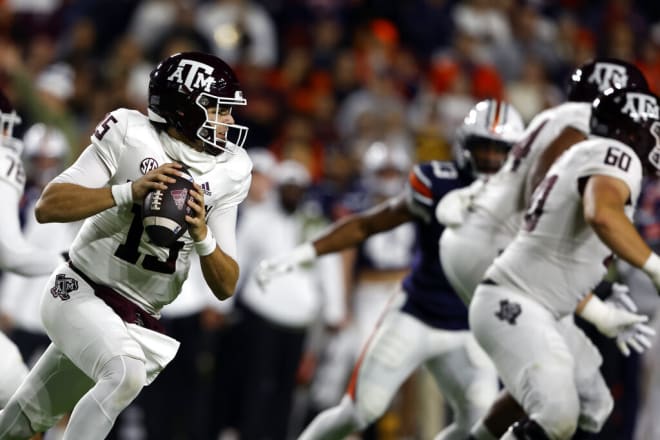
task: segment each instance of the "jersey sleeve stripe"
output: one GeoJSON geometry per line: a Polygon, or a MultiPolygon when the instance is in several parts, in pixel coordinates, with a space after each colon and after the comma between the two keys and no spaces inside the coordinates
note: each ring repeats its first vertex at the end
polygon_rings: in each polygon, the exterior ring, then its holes
{"type": "Polygon", "coordinates": [[[433,205],[433,199],[428,197],[422,196],[422,195],[418,193],[413,191],[413,198],[420,203],[424,205],[431,206],[433,205]]]}
{"type": "Polygon", "coordinates": [[[424,175],[424,179],[419,175],[417,166],[409,173],[409,181],[411,186],[415,193],[417,193],[426,198],[432,199],[433,195],[432,191],[430,187],[430,182],[424,182],[428,180],[424,175]]]}

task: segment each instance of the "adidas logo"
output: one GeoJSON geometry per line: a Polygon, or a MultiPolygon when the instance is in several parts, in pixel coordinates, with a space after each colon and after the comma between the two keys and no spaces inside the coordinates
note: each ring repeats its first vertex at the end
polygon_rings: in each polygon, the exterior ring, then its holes
{"type": "Polygon", "coordinates": [[[212,192],[211,194],[210,186],[208,182],[205,182],[201,184],[201,187],[203,191],[205,196],[211,196],[212,192]]]}

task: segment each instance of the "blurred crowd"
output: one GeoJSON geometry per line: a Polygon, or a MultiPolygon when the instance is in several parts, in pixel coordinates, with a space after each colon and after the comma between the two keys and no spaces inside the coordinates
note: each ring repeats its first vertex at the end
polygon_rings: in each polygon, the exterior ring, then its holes
{"type": "MultiPolygon", "coordinates": [[[[294,247],[329,222],[368,207],[400,190],[410,165],[419,160],[450,159],[454,134],[469,109],[484,98],[507,99],[528,122],[537,112],[564,101],[566,74],[594,56],[610,56],[635,63],[646,75],[653,92],[660,93],[660,4],[653,0],[133,0],[0,0],[0,86],[10,97],[23,118],[28,180],[24,203],[25,227],[30,228],[32,206],[44,184],[85,148],[97,122],[110,110],[125,106],[146,112],[148,76],[157,61],[177,52],[193,50],[211,52],[233,65],[249,105],[234,109],[234,119],[250,128],[246,145],[254,163],[253,188],[239,216],[239,252],[248,257],[236,300],[214,304],[194,271],[180,301],[164,311],[164,322],[183,345],[175,361],[120,419],[114,434],[120,439],[210,439],[222,432],[225,438],[292,438],[318,411],[335,404],[341,396],[361,346],[387,300],[373,292],[389,292],[388,284],[396,285],[411,261],[412,233],[404,227],[324,264],[323,270],[292,281],[287,290],[304,282],[304,293],[283,293],[283,311],[267,301],[249,277],[249,266],[279,250],[271,242],[276,237],[280,246],[294,247]],[[269,437],[257,431],[260,426],[273,435],[269,437]],[[288,313],[301,306],[309,312],[288,313]]],[[[639,407],[652,396],[653,375],[643,375],[660,361],[656,352],[643,361],[638,357],[621,358],[613,344],[593,334],[607,359],[603,367],[617,404],[611,419],[598,439],[632,439],[637,424],[652,433],[654,423],[638,419],[639,407]]],[[[451,418],[422,372],[404,388],[392,409],[365,438],[426,438],[451,418]]],[[[3,329],[16,340],[28,362],[44,337],[24,298],[15,298],[17,292],[42,291],[5,276],[0,294],[3,329]]],[[[655,180],[648,180],[640,204],[639,227],[656,252],[660,252],[659,187],[655,180]]],[[[653,287],[639,280],[636,273],[623,266],[611,275],[640,283],[630,289],[643,312],[654,316],[657,303],[653,287]]],[[[41,233],[34,240],[56,237],[67,240],[71,231],[41,233]]]]}

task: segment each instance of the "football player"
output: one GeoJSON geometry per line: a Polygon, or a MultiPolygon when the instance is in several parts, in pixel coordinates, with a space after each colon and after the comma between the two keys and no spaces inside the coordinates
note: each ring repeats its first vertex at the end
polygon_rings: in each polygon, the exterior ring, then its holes
{"type": "MultiPolygon", "coordinates": [[[[515,145],[503,167],[483,185],[476,185],[449,194],[439,204],[436,214],[442,223],[453,227],[446,228],[442,235],[440,248],[442,265],[449,280],[467,304],[489,265],[515,235],[520,225],[530,193],[557,157],[573,144],[587,138],[592,101],[603,91],[611,87],[619,88],[627,86],[646,88],[646,79],[634,65],[614,59],[600,58],[578,67],[569,78],[568,91],[568,102],[541,113],[531,121],[520,142],[515,145]]],[[[582,427],[588,431],[598,431],[607,418],[612,406],[612,399],[599,371],[602,360],[597,350],[574,323],[571,316],[564,321],[565,329],[581,356],[579,374],[584,379],[580,383],[581,397],[584,401],[582,427]]],[[[500,436],[511,422],[499,412],[504,408],[520,409],[508,394],[503,398],[484,421],[475,426],[473,436],[479,440],[491,440],[500,436]]],[[[640,351],[649,343],[645,336],[649,329],[642,325],[636,326],[634,332],[623,332],[617,327],[606,329],[602,323],[594,323],[611,336],[618,336],[619,346],[625,355],[629,345],[640,351]]],[[[599,298],[593,298],[592,308],[599,298]]]]}
{"type": "Polygon", "coordinates": [[[513,240],[487,269],[470,305],[470,326],[476,338],[495,363],[502,382],[529,417],[506,432],[502,439],[570,439],[579,425],[595,431],[609,413],[606,400],[594,392],[604,386],[598,374],[589,379],[583,371],[595,368],[592,362],[584,363],[583,345],[577,344],[561,320],[576,311],[590,321],[599,319],[606,328],[612,309],[584,296],[605,275],[606,267],[603,263],[613,254],[648,273],[656,285],[660,285],[660,257],[654,254],[638,233],[631,221],[640,189],[643,169],[657,174],[660,170],[660,101],[648,91],[632,88],[615,89],[611,88],[594,101],[589,121],[591,137],[572,146],[550,167],[544,179],[534,191],[531,203],[524,215],[521,229],[513,240]],[[584,381],[589,381],[593,389],[584,394],[584,381]],[[585,407],[595,411],[584,413],[585,407]]]}
{"type": "Polygon", "coordinates": [[[160,309],[175,299],[188,272],[191,259],[199,257],[204,279],[219,300],[233,296],[239,270],[236,260],[235,229],[237,206],[246,196],[250,182],[251,162],[242,147],[248,128],[235,124],[231,107],[247,104],[232,68],[217,57],[197,52],[184,52],[167,57],[150,74],[148,116],[129,109],[118,109],[108,114],[91,136],[91,143],[72,166],[55,178],[45,189],[36,206],[36,218],[41,222],[85,220],[70,249],[70,261],[55,269],[44,292],[40,313],[47,333],[52,342],[0,415],[0,439],[24,439],[53,425],[65,412],[73,411],[63,438],[68,439],[105,439],[119,413],[150,383],[175,355],[179,342],[163,334],[158,318],[160,309]],[[157,246],[144,234],[139,205],[150,190],[166,190],[185,164],[196,183],[186,204],[191,208],[188,232],[168,248],[157,246]]]}
{"type": "MultiPolygon", "coordinates": [[[[14,136],[14,128],[21,123],[21,119],[5,95],[0,90],[0,170],[0,198],[5,202],[0,230],[0,270],[27,276],[47,275],[65,259],[56,251],[38,248],[27,242],[21,230],[19,215],[19,206],[25,183],[25,174],[21,156],[24,144],[14,136]]],[[[0,332],[0,351],[4,360],[0,363],[0,408],[4,407],[27,373],[27,368],[16,346],[4,334],[0,332]]]]}
{"type": "Polygon", "coordinates": [[[438,259],[438,242],[443,226],[437,222],[433,213],[437,202],[449,191],[469,185],[475,178],[475,172],[486,172],[501,164],[513,142],[519,139],[524,127],[521,117],[510,104],[495,99],[478,102],[465,119],[460,140],[468,154],[449,162],[432,161],[415,165],[409,176],[405,191],[366,211],[342,219],[319,239],[303,244],[284,256],[262,262],[257,276],[264,282],[297,266],[325,254],[339,251],[359,244],[371,236],[407,222],[414,222],[416,233],[416,246],[411,272],[405,277],[386,314],[382,316],[356,365],[346,394],[338,405],[319,414],[301,435],[301,439],[338,439],[368,426],[384,413],[396,391],[408,376],[420,365],[426,365],[453,409],[454,422],[438,435],[438,439],[465,439],[473,423],[481,416],[497,395],[497,378],[492,364],[476,344],[467,327],[466,307],[456,295],[444,275],[438,259]]]}

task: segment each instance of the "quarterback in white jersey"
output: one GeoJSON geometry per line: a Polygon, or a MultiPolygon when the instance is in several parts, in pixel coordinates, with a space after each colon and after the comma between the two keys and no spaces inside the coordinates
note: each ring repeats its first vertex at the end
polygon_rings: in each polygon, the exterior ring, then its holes
{"type": "Polygon", "coordinates": [[[638,267],[644,267],[654,280],[660,279],[658,268],[660,261],[643,241],[631,222],[635,202],[640,191],[643,163],[651,169],[660,168],[658,137],[660,122],[657,97],[635,89],[609,89],[594,102],[590,122],[592,139],[578,143],[565,152],[549,170],[543,182],[537,187],[519,233],[485,273],[485,280],[477,287],[470,308],[470,325],[478,341],[494,361],[504,385],[530,418],[505,434],[503,438],[568,439],[573,435],[583,414],[580,390],[580,355],[560,319],[573,313],[576,309],[586,318],[608,314],[600,302],[584,301],[585,293],[595,286],[605,273],[605,261],[612,253],[638,267]]]}
{"type": "Polygon", "coordinates": [[[175,299],[188,273],[193,253],[198,253],[204,277],[214,295],[221,300],[232,296],[238,277],[235,236],[237,206],[246,196],[250,182],[251,162],[242,147],[247,128],[235,124],[231,112],[232,105],[246,105],[238,81],[230,67],[218,58],[201,52],[178,53],[162,61],[151,74],[149,86],[149,117],[123,108],[112,112],[98,125],[91,143],[76,162],[48,185],[36,206],[36,217],[40,222],[86,220],[69,250],[71,261],[55,269],[42,298],[41,315],[47,334],[53,341],[0,415],[0,439],[25,439],[53,425],[65,413],[73,410],[63,439],[105,439],[118,415],[175,355],[179,342],[163,334],[158,318],[160,309],[175,299]],[[140,203],[151,189],[166,189],[185,168],[196,182],[188,197],[188,231],[168,248],[154,245],[143,231],[140,203]]]}

